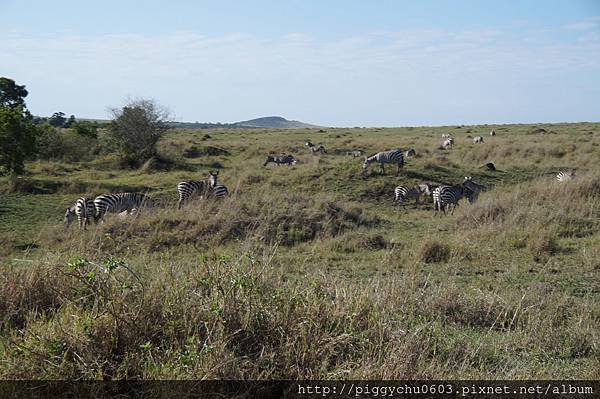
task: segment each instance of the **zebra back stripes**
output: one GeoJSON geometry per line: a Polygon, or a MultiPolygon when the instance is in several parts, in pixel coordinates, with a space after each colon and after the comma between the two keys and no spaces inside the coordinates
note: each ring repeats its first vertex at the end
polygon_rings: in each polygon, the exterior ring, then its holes
{"type": "Polygon", "coordinates": [[[573,171],[568,172],[566,171],[559,171],[556,176],[556,180],[559,182],[565,182],[571,180],[575,178],[575,172],[573,171]]]}
{"type": "Polygon", "coordinates": [[[366,158],[365,159],[362,164],[363,172],[366,171],[370,163],[376,162],[380,164],[381,173],[384,174],[385,172],[384,168],[384,164],[389,163],[397,165],[397,170],[396,174],[400,173],[400,169],[404,166],[404,157],[402,149],[395,149],[393,150],[385,151],[377,153],[376,154],[366,158]]]}
{"type": "Polygon", "coordinates": [[[286,154],[281,154],[273,155],[275,154],[272,154],[268,155],[266,160],[263,166],[265,166],[269,163],[274,163],[278,165],[287,164],[288,166],[290,165],[294,165],[298,162],[297,161],[292,155],[286,154]]]}
{"type": "Polygon", "coordinates": [[[413,187],[403,186],[399,186],[395,188],[395,201],[402,203],[411,198],[414,198],[417,205],[419,204],[421,195],[430,195],[430,190],[429,185],[425,184],[421,184],[413,187]]]}
{"type": "Polygon", "coordinates": [[[153,205],[151,198],[141,193],[119,193],[115,194],[106,194],[98,196],[94,199],[94,203],[96,211],[95,216],[95,220],[98,221],[108,212],[115,213],[120,213],[126,211],[129,213],[135,209],[143,207],[152,207],[153,205]]]}
{"type": "Polygon", "coordinates": [[[473,137],[473,142],[476,143],[483,143],[484,141],[483,137],[481,136],[477,136],[473,137]]]}
{"type": "Polygon", "coordinates": [[[216,184],[212,189],[210,193],[211,197],[216,198],[223,198],[228,196],[229,192],[226,186],[222,184],[216,184]]]}
{"type": "Polygon", "coordinates": [[[434,210],[435,212],[442,211],[445,213],[449,206],[452,205],[452,213],[453,213],[459,202],[463,197],[467,197],[469,203],[473,204],[483,187],[483,186],[476,184],[471,177],[465,177],[465,180],[461,183],[453,186],[443,185],[436,188],[433,192],[434,210]]]}
{"type": "Polygon", "coordinates": [[[210,171],[207,179],[199,181],[191,180],[180,182],[177,186],[177,190],[179,198],[177,207],[180,209],[184,202],[195,196],[199,196],[201,197],[206,196],[211,189],[217,185],[218,171],[210,171]]]}

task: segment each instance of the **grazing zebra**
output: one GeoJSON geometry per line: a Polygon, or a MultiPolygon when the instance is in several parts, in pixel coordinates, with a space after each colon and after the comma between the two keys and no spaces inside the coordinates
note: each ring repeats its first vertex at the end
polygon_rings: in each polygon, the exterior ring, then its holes
{"type": "Polygon", "coordinates": [[[396,175],[399,173],[404,164],[404,160],[403,151],[400,149],[394,149],[396,150],[391,150],[377,153],[367,158],[363,161],[362,166],[363,172],[366,171],[370,163],[376,162],[379,163],[381,170],[381,174],[385,174],[384,165],[386,163],[397,164],[397,170],[396,175]]]}
{"type": "Polygon", "coordinates": [[[116,194],[106,194],[98,196],[94,199],[94,203],[96,211],[95,216],[95,222],[99,221],[107,212],[116,213],[121,213],[127,211],[128,213],[137,212],[142,207],[153,207],[153,202],[151,198],[144,194],[140,193],[118,193],[116,194]]]}
{"type": "Polygon", "coordinates": [[[557,181],[559,182],[563,182],[571,180],[575,178],[575,172],[573,171],[569,172],[565,171],[560,171],[556,176],[557,181]]]}
{"type": "Polygon", "coordinates": [[[226,186],[222,184],[217,184],[211,189],[208,195],[213,198],[223,198],[228,196],[229,192],[226,186]]]}
{"type": "Polygon", "coordinates": [[[178,209],[180,209],[183,203],[193,197],[198,195],[201,197],[206,195],[208,191],[217,185],[218,171],[209,171],[209,176],[205,180],[197,181],[191,180],[180,182],[177,186],[177,191],[179,196],[178,205],[178,209]]]}
{"type": "Polygon", "coordinates": [[[315,146],[312,142],[308,141],[305,144],[310,150],[313,154],[319,152],[323,155],[326,151],[324,146],[320,144],[319,146],[315,146]]]}
{"type": "Polygon", "coordinates": [[[495,136],[496,134],[495,130],[493,130],[490,132],[490,136],[495,136]]]}
{"type": "Polygon", "coordinates": [[[415,204],[419,206],[421,194],[431,195],[430,189],[429,185],[425,184],[421,184],[413,187],[401,186],[396,187],[394,191],[395,193],[395,201],[402,203],[411,198],[415,198],[415,204]]]}
{"type": "Polygon", "coordinates": [[[80,197],[76,202],[74,206],[67,208],[65,214],[64,219],[65,223],[68,227],[73,220],[75,216],[77,216],[79,228],[85,230],[90,219],[94,218],[96,211],[95,207],[94,200],[86,197],[80,197]]]}
{"type": "Polygon", "coordinates": [[[450,204],[452,204],[452,214],[459,203],[459,200],[466,196],[469,202],[473,203],[481,190],[482,186],[478,185],[472,181],[471,177],[465,177],[465,179],[462,183],[452,186],[442,185],[436,188],[433,192],[434,210],[437,215],[437,211],[443,211],[445,213],[450,204]]]}
{"type": "Polygon", "coordinates": [[[274,163],[278,165],[287,164],[288,166],[291,165],[296,165],[297,161],[292,155],[280,154],[278,155],[268,155],[266,160],[263,166],[267,166],[266,165],[271,162],[274,163]]]}
{"type": "Polygon", "coordinates": [[[363,151],[361,150],[355,150],[351,151],[347,151],[345,154],[348,156],[359,157],[363,155],[363,151]]]}
{"type": "Polygon", "coordinates": [[[481,136],[477,136],[473,137],[473,142],[476,143],[483,143],[484,141],[483,137],[481,136]]]}
{"type": "Polygon", "coordinates": [[[454,139],[452,137],[448,137],[442,144],[442,147],[445,149],[449,147],[451,148],[453,147],[454,139]]]}
{"type": "Polygon", "coordinates": [[[416,156],[416,151],[414,149],[410,149],[406,151],[405,156],[407,158],[416,156]]]}

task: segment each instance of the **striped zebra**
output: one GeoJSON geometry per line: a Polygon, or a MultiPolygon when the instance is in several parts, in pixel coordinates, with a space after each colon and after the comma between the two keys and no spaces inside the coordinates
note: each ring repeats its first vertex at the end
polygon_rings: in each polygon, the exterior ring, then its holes
{"type": "Polygon", "coordinates": [[[448,137],[442,144],[442,146],[444,149],[448,148],[452,148],[454,143],[454,139],[452,137],[448,137]]]}
{"type": "Polygon", "coordinates": [[[268,155],[266,160],[263,166],[265,166],[269,163],[274,163],[278,165],[278,166],[283,164],[292,165],[296,165],[297,161],[292,155],[286,154],[279,154],[277,155],[271,154],[269,155],[268,155]]]}
{"type": "Polygon", "coordinates": [[[413,187],[404,186],[400,186],[396,187],[394,191],[395,195],[395,201],[400,203],[404,203],[407,199],[414,198],[415,200],[415,204],[419,205],[420,201],[420,197],[424,194],[425,195],[431,195],[430,189],[429,185],[425,184],[421,184],[413,187]]]}
{"type": "Polygon", "coordinates": [[[575,178],[575,172],[573,171],[568,172],[566,171],[559,171],[556,176],[556,180],[559,182],[565,182],[571,180],[575,178]]]}
{"type": "Polygon", "coordinates": [[[496,134],[495,130],[493,130],[490,132],[490,136],[496,136],[496,134]]]}
{"type": "Polygon", "coordinates": [[[403,151],[400,149],[395,149],[393,150],[385,151],[377,153],[376,154],[366,158],[363,162],[362,165],[363,172],[365,172],[370,164],[375,162],[379,163],[381,171],[381,175],[385,173],[384,164],[388,163],[397,165],[397,169],[396,176],[400,171],[400,170],[404,165],[404,160],[403,151]]]}
{"type": "Polygon", "coordinates": [[[326,151],[324,146],[320,144],[321,145],[315,146],[312,142],[308,141],[305,144],[310,150],[313,154],[319,152],[323,155],[326,151]]]}
{"type": "Polygon", "coordinates": [[[96,222],[100,220],[109,212],[118,214],[124,212],[131,214],[132,212],[136,212],[143,207],[153,207],[153,202],[151,198],[144,194],[140,193],[118,193],[114,194],[104,194],[99,196],[94,199],[95,211],[95,220],[96,222]]]}
{"type": "Polygon", "coordinates": [[[191,198],[197,196],[204,197],[211,189],[217,185],[217,181],[219,172],[217,171],[209,171],[208,177],[204,180],[199,181],[193,180],[189,180],[180,182],[177,186],[177,190],[179,198],[177,208],[180,209],[184,202],[188,201],[191,198]]]}
{"type": "Polygon", "coordinates": [[[440,211],[446,212],[449,206],[452,205],[452,213],[453,213],[459,202],[463,197],[467,197],[469,203],[473,203],[481,190],[482,186],[478,185],[469,177],[465,177],[465,180],[461,183],[453,186],[443,185],[439,186],[433,191],[434,211],[436,214],[440,211]]]}
{"type": "Polygon", "coordinates": [[[450,134],[442,134],[441,136],[443,139],[452,138],[452,135],[450,134]]]}
{"type": "Polygon", "coordinates": [[[483,137],[481,136],[477,136],[473,137],[473,142],[476,143],[483,143],[484,141],[483,137]]]}
{"type": "Polygon", "coordinates": [[[72,207],[67,208],[64,216],[64,220],[67,227],[68,227],[76,216],[78,221],[79,228],[85,230],[89,221],[95,217],[96,210],[94,200],[90,198],[80,197],[75,203],[72,207]]]}
{"type": "Polygon", "coordinates": [[[361,150],[353,150],[351,151],[347,151],[345,154],[348,156],[359,157],[363,155],[363,151],[361,150]]]}
{"type": "Polygon", "coordinates": [[[414,149],[410,149],[405,152],[405,156],[406,158],[410,158],[416,156],[416,151],[414,149]]]}
{"type": "Polygon", "coordinates": [[[217,184],[211,189],[208,195],[212,198],[223,198],[228,196],[229,192],[226,186],[222,184],[217,184]]]}

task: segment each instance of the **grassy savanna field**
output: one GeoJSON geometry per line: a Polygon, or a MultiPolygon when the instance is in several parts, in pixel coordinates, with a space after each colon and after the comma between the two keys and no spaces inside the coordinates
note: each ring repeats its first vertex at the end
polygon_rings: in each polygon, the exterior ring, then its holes
{"type": "Polygon", "coordinates": [[[178,161],[171,171],[121,170],[110,153],[76,161],[42,161],[26,164],[28,174],[21,178],[0,177],[0,378],[46,379],[353,378],[367,379],[412,378],[600,378],[600,123],[503,125],[396,128],[251,129],[172,131],[159,143],[160,152],[178,161]],[[80,196],[123,191],[144,191],[160,202],[156,210],[123,220],[113,216],[83,232],[62,226],[63,211],[80,196]],[[463,202],[452,215],[435,216],[431,204],[394,206],[393,190],[398,184],[459,183],[467,175],[487,187],[473,206],[463,202]],[[233,195],[221,201],[196,201],[177,211],[176,183],[184,179],[204,179],[210,169],[220,169],[219,178],[233,195]],[[383,177],[374,163],[363,176],[359,159],[343,155],[346,150],[361,149],[368,154],[391,148],[416,149],[418,156],[408,160],[399,176],[389,164],[383,177]],[[289,152],[301,161],[294,167],[262,166],[268,152],[289,152]],[[577,169],[577,179],[563,183],[555,182],[556,171],[577,169]],[[453,150],[440,150],[441,133],[452,133],[456,140],[453,150]],[[303,144],[308,140],[327,147],[326,155],[312,155],[303,144]],[[483,135],[485,143],[475,145],[468,136],[483,135]],[[498,170],[491,173],[480,166],[492,161],[498,170]]]}

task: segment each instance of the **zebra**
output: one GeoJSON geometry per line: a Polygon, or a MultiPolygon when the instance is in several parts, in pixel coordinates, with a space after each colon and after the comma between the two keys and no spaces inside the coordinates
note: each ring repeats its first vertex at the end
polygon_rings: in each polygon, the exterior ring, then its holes
{"type": "Polygon", "coordinates": [[[359,157],[363,155],[363,151],[361,150],[355,150],[351,151],[347,151],[345,154],[348,156],[359,157]]]}
{"type": "Polygon", "coordinates": [[[410,149],[405,152],[405,157],[408,158],[416,156],[416,151],[414,149],[410,149]]]}
{"type": "Polygon", "coordinates": [[[473,137],[473,142],[476,143],[483,143],[484,141],[483,137],[481,136],[477,136],[473,137]]]}
{"type": "Polygon", "coordinates": [[[496,136],[496,134],[495,130],[493,130],[490,132],[490,136],[496,136]]]}
{"type": "Polygon", "coordinates": [[[297,160],[291,155],[287,154],[288,155],[284,154],[275,155],[272,154],[268,155],[266,160],[263,166],[265,166],[269,163],[274,163],[278,165],[287,164],[288,166],[291,165],[295,165],[297,164],[297,160]]]}
{"type": "Polygon", "coordinates": [[[411,198],[415,198],[415,204],[419,206],[421,195],[431,195],[430,188],[428,184],[421,184],[413,187],[401,186],[396,187],[394,191],[395,195],[395,201],[402,203],[411,198]]]}
{"type": "Polygon", "coordinates": [[[103,218],[107,212],[116,213],[121,213],[126,211],[129,215],[134,212],[138,212],[141,207],[153,207],[153,200],[145,194],[139,193],[135,193],[125,192],[127,193],[105,194],[99,196],[94,199],[95,211],[95,221],[97,222],[103,218]]]}
{"type": "Polygon", "coordinates": [[[217,184],[211,189],[208,195],[213,198],[223,198],[228,196],[229,192],[226,186],[222,184],[217,184]]]}
{"type": "Polygon", "coordinates": [[[376,162],[379,163],[381,170],[381,174],[385,174],[384,165],[386,163],[397,164],[397,169],[396,176],[400,171],[400,170],[404,165],[404,160],[403,151],[400,149],[395,149],[393,150],[385,151],[377,153],[371,156],[364,159],[362,166],[363,172],[367,172],[366,171],[370,163],[376,162]]]}
{"type": "Polygon", "coordinates": [[[559,182],[563,182],[571,180],[575,178],[575,171],[569,171],[571,172],[563,171],[559,171],[556,176],[556,180],[559,182]]]}
{"type": "Polygon", "coordinates": [[[94,218],[96,211],[94,201],[93,199],[85,197],[80,197],[75,203],[72,207],[67,208],[64,217],[64,221],[67,227],[71,224],[75,216],[77,216],[79,228],[85,230],[90,219],[94,218]]]}
{"type": "Polygon", "coordinates": [[[453,147],[454,139],[452,137],[448,137],[442,144],[442,147],[445,149],[449,147],[451,148],[453,147]]]}
{"type": "Polygon", "coordinates": [[[441,136],[443,139],[452,138],[452,135],[450,134],[442,134],[441,136]]]}
{"type": "Polygon", "coordinates": [[[319,152],[322,154],[323,154],[326,152],[325,147],[321,144],[317,146],[315,146],[312,142],[308,141],[305,144],[310,150],[313,154],[319,152]]]}
{"type": "Polygon", "coordinates": [[[180,209],[183,203],[193,197],[197,195],[201,197],[207,194],[209,190],[216,186],[219,172],[217,171],[209,171],[209,176],[204,180],[198,181],[192,180],[184,181],[180,182],[177,186],[177,190],[179,197],[177,208],[180,209]]]}
{"type": "Polygon", "coordinates": [[[445,214],[448,207],[451,203],[453,205],[452,212],[453,213],[459,202],[463,197],[467,197],[468,201],[472,204],[483,187],[474,183],[471,177],[465,177],[465,180],[461,183],[453,186],[443,185],[436,188],[433,192],[434,210],[436,214],[441,210],[445,214]]]}

